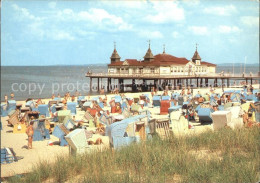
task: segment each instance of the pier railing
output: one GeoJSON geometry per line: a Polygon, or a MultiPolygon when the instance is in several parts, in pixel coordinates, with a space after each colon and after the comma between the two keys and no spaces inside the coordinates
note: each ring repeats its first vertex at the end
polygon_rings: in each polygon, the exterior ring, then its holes
{"type": "Polygon", "coordinates": [[[89,77],[121,77],[134,78],[138,78],[138,77],[142,78],[146,77],[153,78],[161,77],[159,78],[170,78],[174,77],[179,78],[188,78],[195,77],[193,78],[200,77],[234,77],[249,78],[253,77],[254,78],[259,78],[259,75],[257,74],[241,74],[219,73],[202,74],[184,75],[175,75],[169,74],[151,73],[136,73],[132,74],[126,73],[104,73],[86,73],[86,76],[89,77]]]}

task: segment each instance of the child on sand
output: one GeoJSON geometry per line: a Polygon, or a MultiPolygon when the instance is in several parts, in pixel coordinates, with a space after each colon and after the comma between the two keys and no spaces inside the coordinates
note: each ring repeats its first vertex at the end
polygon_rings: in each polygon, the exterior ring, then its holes
{"type": "MultiPolygon", "coordinates": [[[[26,133],[28,136],[28,149],[32,149],[33,133],[34,135],[33,126],[33,121],[31,121],[29,126],[27,128],[26,133]]],[[[33,120],[35,118],[32,117],[31,119],[33,120]]]]}

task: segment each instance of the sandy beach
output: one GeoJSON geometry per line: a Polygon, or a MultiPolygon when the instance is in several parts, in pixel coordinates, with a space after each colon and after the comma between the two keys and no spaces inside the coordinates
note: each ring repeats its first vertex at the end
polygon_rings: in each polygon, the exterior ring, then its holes
{"type": "MultiPolygon", "coordinates": [[[[45,161],[54,162],[56,156],[67,155],[69,154],[69,146],[64,146],[66,147],[59,146],[59,139],[51,134],[50,140],[54,142],[54,145],[48,146],[48,140],[38,141],[33,141],[33,149],[29,150],[27,148],[27,134],[12,134],[13,127],[8,126],[7,119],[8,121],[8,116],[6,117],[1,117],[2,126],[1,135],[1,148],[6,147],[12,148],[18,157],[24,157],[20,160],[18,162],[14,162],[9,164],[1,164],[1,177],[7,177],[28,172],[30,172],[34,165],[41,161],[45,161]]],[[[209,129],[213,130],[213,124],[202,125],[198,122],[194,122],[191,124],[195,127],[193,129],[189,129],[185,134],[191,135],[196,133],[200,133],[204,131],[209,129]]],[[[91,149],[102,148],[109,148],[109,140],[107,136],[103,136],[96,134],[92,136],[93,141],[98,138],[102,138],[104,144],[98,145],[92,145],[91,149]]],[[[162,118],[169,118],[169,115],[159,115],[160,111],[160,108],[152,107],[148,107],[146,108],[151,111],[152,117],[157,119],[162,118]]],[[[126,96],[131,98],[138,97],[143,94],[148,94],[152,102],[151,92],[143,92],[141,93],[125,93],[125,97],[126,96]]],[[[209,92],[209,88],[203,88],[199,89],[193,89],[193,95],[196,95],[199,90],[202,95],[209,92]]],[[[80,120],[83,119],[84,111],[81,111],[81,109],[77,108],[76,120],[80,120]]],[[[222,88],[216,88],[214,93],[222,93],[222,88]]],[[[109,102],[115,94],[107,94],[108,100],[109,102]]],[[[225,90],[240,90],[243,88],[225,88],[225,90]]],[[[17,104],[21,104],[25,107],[25,101],[17,101],[16,100],[17,104]]],[[[101,96],[103,99],[105,95],[98,95],[96,96],[90,96],[90,99],[101,96]]],[[[42,99],[47,104],[50,99],[42,99]]],[[[254,85],[254,88],[259,88],[259,85],[254,85]]],[[[173,128],[173,133],[178,134],[178,132],[175,132],[173,128]]],[[[176,90],[174,91],[180,93],[180,90],[176,90]]],[[[156,94],[162,94],[162,91],[161,91],[156,94]]],[[[88,99],[88,96],[85,97],[88,99]]]]}

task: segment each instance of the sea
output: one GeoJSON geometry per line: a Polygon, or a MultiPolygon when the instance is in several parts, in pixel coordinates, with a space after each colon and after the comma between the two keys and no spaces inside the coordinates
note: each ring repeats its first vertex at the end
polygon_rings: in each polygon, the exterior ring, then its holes
{"type": "MultiPolygon", "coordinates": [[[[4,96],[7,95],[10,97],[10,93],[14,93],[15,96],[15,100],[25,100],[29,98],[37,99],[40,98],[50,98],[53,94],[63,96],[67,91],[72,95],[77,91],[82,95],[86,96],[98,94],[97,90],[97,80],[93,78],[93,90],[90,94],[89,85],[89,78],[85,77],[86,73],[90,70],[94,73],[107,73],[107,65],[99,65],[95,65],[57,66],[1,66],[1,101],[4,101],[4,96]]],[[[248,74],[251,72],[256,75],[259,71],[259,64],[249,64],[245,66],[241,64],[238,64],[234,66],[230,64],[223,64],[217,66],[216,71],[218,73],[222,71],[226,73],[242,74],[245,70],[248,74]]],[[[102,85],[106,87],[107,79],[102,79],[102,85]]],[[[132,82],[126,79],[125,84],[129,84],[132,82]]],[[[131,91],[130,87],[124,89],[131,91]]],[[[112,80],[113,85],[114,80],[112,80]]]]}

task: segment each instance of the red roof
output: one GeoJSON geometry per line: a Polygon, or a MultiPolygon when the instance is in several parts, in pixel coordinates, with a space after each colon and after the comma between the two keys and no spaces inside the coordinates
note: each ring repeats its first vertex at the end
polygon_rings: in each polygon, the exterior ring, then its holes
{"type": "MultiPolygon", "coordinates": [[[[135,59],[126,59],[129,65],[134,66],[161,66],[178,65],[185,65],[190,61],[185,58],[177,57],[168,54],[162,53],[164,54],[158,54],[154,56],[154,60],[152,61],[138,61],[135,59]]],[[[124,61],[119,61],[121,62],[114,62],[110,64],[107,65],[109,66],[119,66],[123,65],[124,61]]],[[[217,66],[214,64],[212,64],[208,62],[201,62],[202,65],[213,66],[217,66]]]]}
{"type": "Polygon", "coordinates": [[[213,64],[205,61],[201,61],[201,65],[214,66],[216,66],[216,64],[213,64]]]}

